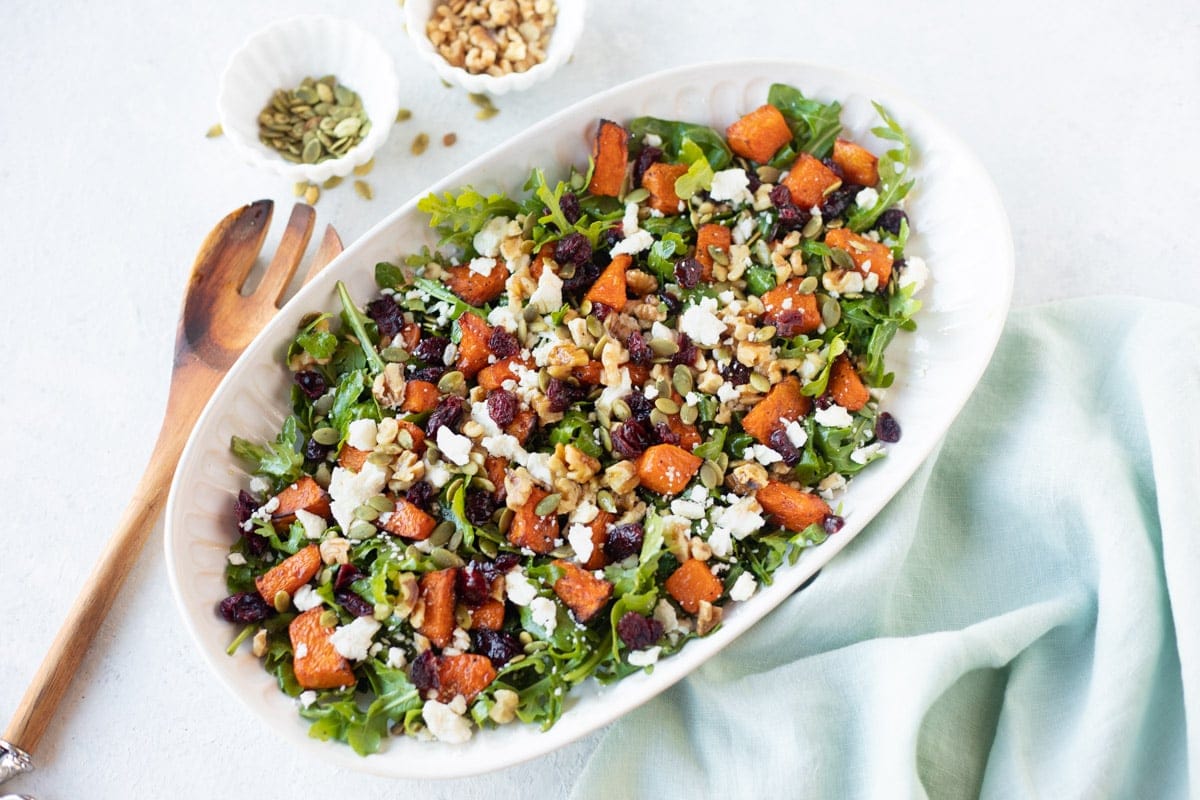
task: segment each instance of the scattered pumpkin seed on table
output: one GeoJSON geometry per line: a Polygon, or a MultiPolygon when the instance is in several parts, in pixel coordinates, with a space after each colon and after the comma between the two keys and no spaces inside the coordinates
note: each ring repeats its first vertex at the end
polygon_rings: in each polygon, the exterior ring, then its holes
{"type": "Polygon", "coordinates": [[[415,155],[420,155],[427,149],[429,138],[428,134],[421,132],[414,139],[411,146],[411,152],[415,155]]]}
{"type": "Polygon", "coordinates": [[[395,119],[396,124],[407,121],[412,118],[412,111],[406,108],[400,108],[397,112],[395,119]]]}
{"type": "Polygon", "coordinates": [[[364,176],[368,174],[372,171],[374,164],[374,157],[366,162],[353,168],[354,175],[359,176],[364,176]]]}
{"type": "Polygon", "coordinates": [[[356,180],[354,183],[354,188],[356,192],[362,199],[369,200],[373,200],[373,190],[368,182],[361,180],[356,180]]]}
{"type": "Polygon", "coordinates": [[[317,79],[307,76],[295,90],[278,89],[258,116],[260,142],[275,150],[285,159],[294,163],[317,163],[342,156],[364,139],[372,127],[358,94],[337,82],[336,76],[330,75],[317,79]]]}
{"type": "Polygon", "coordinates": [[[223,135],[223,127],[218,123],[209,128],[206,134],[206,138],[215,138],[223,135]]]}

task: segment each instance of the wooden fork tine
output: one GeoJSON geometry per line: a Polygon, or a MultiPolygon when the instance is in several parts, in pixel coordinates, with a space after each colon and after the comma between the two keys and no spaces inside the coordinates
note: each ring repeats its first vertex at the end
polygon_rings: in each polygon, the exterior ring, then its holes
{"type": "Polygon", "coordinates": [[[206,237],[194,262],[191,285],[206,283],[208,292],[224,291],[225,287],[232,285],[235,290],[240,290],[261,251],[273,214],[273,200],[258,200],[229,213],[206,237]]]}
{"type": "Polygon", "coordinates": [[[343,251],[342,241],[332,225],[327,225],[319,245],[301,285],[306,285],[330,262],[343,251]]]}
{"type": "Polygon", "coordinates": [[[260,284],[253,294],[266,299],[278,306],[279,302],[291,281],[309,243],[315,222],[315,211],[311,206],[300,203],[294,205],[285,230],[275,254],[267,268],[260,284]]]}

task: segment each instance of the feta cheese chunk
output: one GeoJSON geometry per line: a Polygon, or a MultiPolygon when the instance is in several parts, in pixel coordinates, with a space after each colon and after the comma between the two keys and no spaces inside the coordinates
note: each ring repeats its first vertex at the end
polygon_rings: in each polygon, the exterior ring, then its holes
{"type": "Polygon", "coordinates": [[[590,528],[583,524],[576,523],[570,526],[567,538],[569,543],[575,552],[576,558],[581,564],[587,562],[592,556],[594,549],[590,528]]]}
{"type": "Polygon", "coordinates": [[[860,190],[855,197],[855,202],[858,207],[868,209],[873,207],[878,200],[879,196],[876,190],[871,187],[867,187],[860,190]]]}
{"type": "Polygon", "coordinates": [[[439,449],[447,459],[458,466],[462,466],[468,463],[472,445],[471,440],[465,436],[455,433],[448,425],[444,425],[437,430],[437,444],[439,449]]]}
{"type": "Polygon", "coordinates": [[[351,422],[348,428],[346,444],[358,450],[371,451],[375,448],[377,436],[377,423],[371,419],[360,419],[351,422]]]}
{"type": "Polygon", "coordinates": [[[850,460],[857,464],[864,465],[876,458],[883,455],[883,449],[882,444],[876,442],[856,449],[850,455],[850,460]]]}
{"type": "Polygon", "coordinates": [[[649,666],[657,662],[662,649],[661,646],[654,646],[643,650],[638,650],[630,652],[627,657],[628,662],[633,666],[644,667],[649,666]]]}
{"type": "Polygon", "coordinates": [[[649,249],[653,244],[654,240],[652,235],[647,231],[639,230],[628,236],[614,246],[611,251],[611,256],[626,255],[633,255],[649,249]]]}
{"type": "Polygon", "coordinates": [[[480,256],[494,258],[499,254],[499,249],[509,222],[507,217],[502,216],[491,219],[474,237],[472,243],[476,251],[480,256]]]}
{"type": "Polygon", "coordinates": [[[848,410],[841,406],[835,404],[823,409],[818,409],[815,413],[814,418],[817,423],[825,427],[836,428],[841,428],[848,427],[853,424],[853,419],[848,410]]]}
{"type": "Polygon", "coordinates": [[[730,599],[736,601],[743,601],[749,599],[754,593],[757,587],[757,583],[754,577],[748,572],[743,572],[730,589],[730,599]]]}
{"type": "Polygon", "coordinates": [[[298,611],[304,612],[322,605],[324,601],[316,591],[314,591],[311,585],[305,584],[299,588],[293,596],[292,601],[298,611]]]}
{"type": "Polygon", "coordinates": [[[479,257],[469,261],[469,270],[484,277],[489,277],[498,263],[494,257],[479,257]]]}
{"type": "Polygon", "coordinates": [[[508,600],[518,606],[528,606],[537,595],[536,587],[532,584],[520,569],[509,571],[505,577],[505,589],[508,600]]]}
{"type": "Polygon", "coordinates": [[[547,636],[551,636],[557,627],[557,606],[554,601],[549,598],[540,596],[534,598],[529,604],[533,622],[544,629],[547,636]]]}
{"type": "Polygon", "coordinates": [[[913,294],[918,293],[928,281],[930,273],[923,259],[917,256],[913,256],[905,258],[905,265],[899,276],[899,286],[903,288],[913,285],[913,294]]]}
{"type": "Polygon", "coordinates": [[[679,328],[694,341],[701,345],[710,346],[718,344],[725,329],[725,324],[714,314],[717,310],[717,302],[715,298],[704,297],[699,304],[690,306],[684,310],[680,317],[679,328]]]}
{"type": "Polygon", "coordinates": [[[715,201],[728,201],[738,203],[747,203],[753,201],[753,197],[748,190],[749,180],[744,170],[739,168],[733,168],[716,172],[713,177],[710,189],[710,198],[715,201]]]}
{"type": "Polygon", "coordinates": [[[435,700],[427,700],[422,708],[422,714],[429,731],[438,741],[454,744],[465,743],[471,739],[473,732],[470,722],[463,716],[455,712],[450,705],[441,703],[435,700]]]}
{"type": "Polygon", "coordinates": [[[537,288],[529,299],[529,305],[535,307],[541,314],[547,314],[559,310],[563,303],[562,296],[563,280],[550,269],[543,269],[538,281],[537,288]]]}
{"type": "Polygon", "coordinates": [[[381,628],[381,623],[370,617],[358,617],[347,625],[339,627],[328,639],[338,653],[349,660],[358,661],[366,659],[374,636],[381,628]]]}
{"type": "Polygon", "coordinates": [[[332,472],[329,488],[329,493],[332,501],[330,505],[332,514],[343,532],[347,532],[354,521],[353,512],[368,500],[381,493],[387,481],[388,474],[384,468],[367,460],[357,473],[340,467],[335,467],[332,472]]]}

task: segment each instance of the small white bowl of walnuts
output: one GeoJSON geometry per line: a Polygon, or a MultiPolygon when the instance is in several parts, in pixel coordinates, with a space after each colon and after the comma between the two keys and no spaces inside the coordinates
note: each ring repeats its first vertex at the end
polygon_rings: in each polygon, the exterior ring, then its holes
{"type": "Polygon", "coordinates": [[[582,31],[587,0],[406,0],[405,11],[407,31],[419,55],[432,66],[441,78],[473,92],[497,95],[526,89],[549,76],[569,58],[582,31]]]}

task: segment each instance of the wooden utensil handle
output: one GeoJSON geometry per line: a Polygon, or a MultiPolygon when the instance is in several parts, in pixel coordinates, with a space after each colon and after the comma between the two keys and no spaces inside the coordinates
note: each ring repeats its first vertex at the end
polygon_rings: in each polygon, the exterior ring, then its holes
{"type": "Polygon", "coordinates": [[[122,585],[135,563],[165,504],[171,479],[187,439],[219,376],[211,376],[201,369],[187,370],[192,379],[174,383],[164,423],[146,469],[114,533],[106,545],[24,695],[3,736],[9,742],[28,752],[36,748],[122,585]]]}

